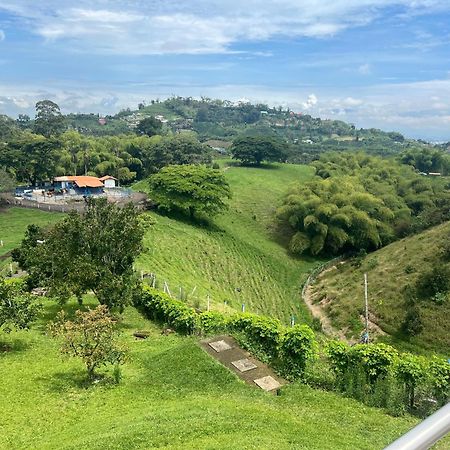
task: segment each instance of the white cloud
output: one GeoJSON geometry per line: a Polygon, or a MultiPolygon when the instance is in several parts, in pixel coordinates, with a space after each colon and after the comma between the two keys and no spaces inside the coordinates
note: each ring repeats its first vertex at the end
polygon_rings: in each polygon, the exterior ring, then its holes
{"type": "Polygon", "coordinates": [[[317,104],[318,100],[315,94],[310,94],[305,102],[302,103],[303,109],[308,110],[309,110],[315,106],[317,104]]]}
{"type": "Polygon", "coordinates": [[[0,7],[22,19],[24,26],[48,40],[68,39],[74,47],[95,52],[124,54],[207,53],[227,53],[234,44],[241,41],[264,41],[274,37],[306,37],[321,38],[330,36],[350,27],[362,26],[377,18],[383,8],[394,6],[401,7],[404,14],[424,14],[440,9],[450,9],[449,0],[336,0],[332,2],[315,0],[249,0],[245,2],[238,0],[194,0],[187,2],[148,0],[118,0],[114,2],[99,0],[94,3],[87,0],[78,0],[76,8],[70,0],[43,0],[39,2],[30,2],[26,0],[2,0],[0,7]]]}
{"type": "Polygon", "coordinates": [[[363,75],[369,75],[371,72],[371,68],[370,64],[366,63],[367,64],[360,65],[358,68],[358,72],[363,75]]]}
{"type": "Polygon", "coordinates": [[[5,33],[4,31],[0,29],[0,42],[5,40],[5,33]]]}

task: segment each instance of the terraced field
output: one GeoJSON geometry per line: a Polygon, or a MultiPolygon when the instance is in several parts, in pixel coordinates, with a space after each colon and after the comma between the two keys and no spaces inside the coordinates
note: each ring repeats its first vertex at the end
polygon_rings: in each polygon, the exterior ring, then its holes
{"type": "MultiPolygon", "coordinates": [[[[229,167],[225,173],[233,193],[229,211],[215,219],[212,226],[202,226],[151,213],[157,222],[145,237],[146,250],[136,265],[137,269],[155,273],[160,287],[165,280],[173,295],[187,295],[187,301],[204,309],[209,295],[216,308],[233,307],[239,309],[244,302],[247,311],[269,314],[287,322],[293,313],[297,321],[310,321],[310,316],[299,296],[299,288],[308,270],[318,262],[313,259],[297,259],[288,255],[282,243],[277,240],[273,225],[273,213],[289,184],[298,180],[308,181],[313,175],[312,169],[306,166],[281,164],[266,168],[229,167]]],[[[146,190],[146,182],[140,182],[134,189],[146,190]]]]}

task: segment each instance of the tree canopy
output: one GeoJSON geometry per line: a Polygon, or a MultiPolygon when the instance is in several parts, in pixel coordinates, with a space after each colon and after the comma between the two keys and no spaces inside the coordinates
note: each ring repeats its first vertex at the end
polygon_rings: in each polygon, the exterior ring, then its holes
{"type": "Polygon", "coordinates": [[[65,121],[64,117],[61,113],[59,106],[55,103],[49,100],[43,100],[36,103],[36,114],[34,124],[34,133],[44,135],[42,136],[48,137],[61,134],[65,128],[65,121]]]}
{"type": "Polygon", "coordinates": [[[211,169],[204,166],[192,165],[178,165],[165,167],[159,172],[151,176],[149,181],[151,198],[157,203],[159,207],[166,210],[170,210],[174,209],[188,212],[191,217],[198,213],[203,213],[209,216],[213,216],[227,209],[226,199],[231,197],[230,188],[223,174],[220,170],[211,169]]]}
{"type": "Polygon", "coordinates": [[[245,137],[240,137],[234,140],[232,145],[230,148],[233,159],[239,160],[245,164],[251,164],[260,165],[263,161],[270,162],[275,162],[285,160],[286,153],[281,142],[278,141],[273,138],[262,136],[247,136],[245,137]]]}
{"type": "Polygon", "coordinates": [[[150,137],[154,135],[161,134],[162,124],[162,122],[154,117],[150,116],[150,117],[145,118],[139,122],[136,129],[138,133],[142,135],[146,135],[150,137]]]}
{"type": "Polygon", "coordinates": [[[31,284],[48,288],[49,294],[65,301],[73,294],[81,301],[82,295],[89,291],[93,291],[100,303],[108,306],[121,308],[128,303],[134,283],[133,262],[140,252],[142,247],[143,229],[136,209],[131,203],[123,207],[112,204],[103,199],[89,199],[86,211],[83,216],[73,211],[63,220],[47,231],[33,225],[29,227],[20,247],[13,251],[13,259],[19,263],[20,267],[28,271],[31,284]]]}
{"type": "Polygon", "coordinates": [[[407,234],[450,219],[450,196],[444,185],[438,180],[429,180],[413,172],[410,168],[401,165],[392,160],[387,160],[362,154],[336,153],[328,153],[314,163],[318,176],[312,182],[294,185],[289,191],[282,206],[277,210],[277,218],[290,237],[289,247],[292,253],[300,254],[307,252],[314,254],[327,253],[335,254],[350,250],[373,250],[407,234]]]}

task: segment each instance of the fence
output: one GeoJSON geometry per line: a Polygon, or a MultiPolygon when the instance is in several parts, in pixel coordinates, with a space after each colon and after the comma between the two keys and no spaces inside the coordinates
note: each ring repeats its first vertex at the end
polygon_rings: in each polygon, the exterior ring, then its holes
{"type": "Polygon", "coordinates": [[[348,255],[342,255],[340,256],[328,261],[327,262],[316,267],[311,271],[302,288],[301,294],[302,298],[304,300],[306,291],[311,284],[314,283],[318,276],[324,271],[347,259],[348,255]]]}
{"type": "MultiPolygon", "coordinates": [[[[26,208],[39,209],[43,211],[66,213],[74,210],[81,213],[85,211],[86,205],[84,201],[63,204],[59,203],[42,202],[9,196],[3,196],[2,199],[8,206],[16,206],[26,208]]],[[[113,202],[119,205],[123,205],[130,201],[139,209],[142,210],[146,209],[146,203],[147,197],[145,194],[137,193],[131,193],[127,192],[126,194],[116,194],[112,196],[119,200],[114,200],[113,202]]]]}

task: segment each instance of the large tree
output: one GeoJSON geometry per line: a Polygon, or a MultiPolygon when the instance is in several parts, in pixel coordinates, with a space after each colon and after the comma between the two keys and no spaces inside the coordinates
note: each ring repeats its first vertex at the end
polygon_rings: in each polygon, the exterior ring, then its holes
{"type": "Polygon", "coordinates": [[[43,100],[36,103],[36,113],[34,125],[34,132],[41,135],[48,137],[61,134],[65,128],[65,121],[64,117],[61,113],[59,106],[55,103],[49,100],[43,100]]]}
{"type": "Polygon", "coordinates": [[[44,181],[51,180],[54,176],[59,155],[57,150],[60,142],[53,138],[47,139],[42,136],[35,135],[27,132],[22,134],[19,138],[10,142],[0,150],[0,164],[9,169],[15,176],[19,182],[26,182],[36,186],[38,181],[44,181]]]}
{"type": "Polygon", "coordinates": [[[272,162],[283,161],[285,158],[285,151],[282,143],[271,137],[257,136],[249,136],[245,137],[240,137],[234,140],[230,149],[232,154],[233,159],[239,160],[245,164],[251,164],[260,165],[263,161],[272,162]]]}
{"type": "Polygon", "coordinates": [[[192,165],[165,166],[159,173],[152,175],[149,182],[151,193],[151,198],[157,203],[160,208],[168,210],[176,209],[187,212],[192,218],[197,213],[203,213],[210,216],[215,215],[222,211],[227,209],[226,199],[231,197],[230,188],[222,172],[218,170],[208,168],[204,166],[192,165]]]}
{"type": "Polygon", "coordinates": [[[161,133],[162,127],[162,122],[154,117],[150,116],[145,118],[139,122],[136,129],[138,133],[142,135],[146,135],[150,137],[161,133]]]}
{"type": "Polygon", "coordinates": [[[50,294],[64,301],[73,294],[81,301],[83,293],[91,291],[95,294],[101,304],[121,308],[129,302],[134,285],[133,263],[142,248],[143,228],[136,209],[131,203],[123,207],[109,203],[104,199],[93,200],[89,199],[84,215],[73,212],[49,230],[42,230],[35,226],[29,227],[21,246],[13,251],[13,259],[17,261],[21,267],[29,272],[31,283],[48,288],[50,294]]]}

